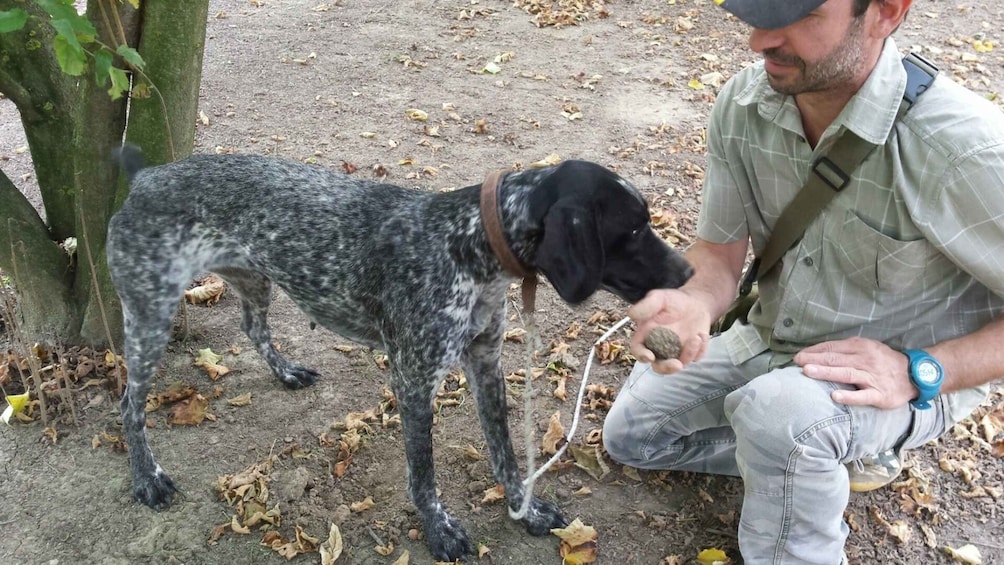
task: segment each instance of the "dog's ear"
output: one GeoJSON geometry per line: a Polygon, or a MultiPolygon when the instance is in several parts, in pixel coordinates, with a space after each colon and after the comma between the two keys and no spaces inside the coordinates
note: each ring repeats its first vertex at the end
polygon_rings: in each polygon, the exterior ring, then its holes
{"type": "Polygon", "coordinates": [[[566,200],[558,200],[547,212],[544,219],[544,234],[536,255],[536,265],[552,284],[562,299],[573,304],[581,302],[597,291],[600,285],[604,263],[603,249],[594,212],[590,209],[566,200]]]}

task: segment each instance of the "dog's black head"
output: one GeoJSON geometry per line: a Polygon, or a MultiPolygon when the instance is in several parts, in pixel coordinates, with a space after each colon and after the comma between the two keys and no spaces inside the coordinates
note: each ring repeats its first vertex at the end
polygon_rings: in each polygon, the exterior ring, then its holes
{"type": "Polygon", "coordinates": [[[683,256],[666,245],[651,228],[648,206],[639,191],[628,182],[605,167],[585,161],[566,161],[556,167],[531,197],[531,211],[543,226],[544,234],[536,253],[535,266],[546,276],[563,300],[573,304],[581,302],[600,289],[605,289],[633,304],[655,288],[677,288],[689,279],[694,271],[683,256]]]}

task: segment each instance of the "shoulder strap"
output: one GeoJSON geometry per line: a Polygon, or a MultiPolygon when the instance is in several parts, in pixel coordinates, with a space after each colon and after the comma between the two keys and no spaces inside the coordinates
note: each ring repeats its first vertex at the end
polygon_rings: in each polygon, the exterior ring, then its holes
{"type": "MultiPolygon", "coordinates": [[[[809,177],[804,186],[782,212],[762,254],[754,259],[744,276],[739,289],[740,296],[748,295],[759,273],[764,274],[770,271],[787,251],[800,239],[808,226],[839,192],[843,190],[851,179],[850,175],[876,147],[853,132],[845,129],[827,152],[813,163],[809,177]]],[[[915,53],[909,53],[902,61],[907,74],[907,83],[896,118],[901,118],[932,83],[938,72],[938,68],[915,53]]]]}

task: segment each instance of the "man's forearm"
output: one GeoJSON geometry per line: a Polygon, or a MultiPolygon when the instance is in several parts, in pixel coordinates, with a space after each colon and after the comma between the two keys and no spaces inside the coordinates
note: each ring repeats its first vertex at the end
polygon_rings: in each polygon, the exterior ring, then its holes
{"type": "Polygon", "coordinates": [[[713,320],[717,319],[726,312],[734,300],[737,287],[749,244],[745,241],[722,244],[718,244],[699,239],[684,254],[695,270],[694,275],[680,290],[703,304],[713,320]]]}
{"type": "Polygon", "coordinates": [[[941,362],[945,371],[945,380],[942,387],[942,392],[952,392],[982,385],[1004,377],[1004,317],[988,324],[978,331],[961,337],[936,344],[926,350],[941,362]]]}

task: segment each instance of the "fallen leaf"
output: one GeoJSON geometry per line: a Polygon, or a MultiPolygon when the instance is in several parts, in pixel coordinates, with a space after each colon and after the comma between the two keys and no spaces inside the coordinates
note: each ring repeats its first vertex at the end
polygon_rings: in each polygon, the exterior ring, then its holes
{"type": "Polygon", "coordinates": [[[697,560],[701,565],[725,565],[732,562],[724,551],[716,548],[708,548],[710,549],[705,549],[698,553],[697,560]]]}
{"type": "Polygon", "coordinates": [[[194,363],[195,366],[203,367],[209,376],[211,380],[217,380],[222,376],[230,372],[229,368],[219,364],[223,357],[215,353],[209,348],[200,349],[194,363]]]}
{"type": "Polygon", "coordinates": [[[30,396],[29,392],[15,395],[7,395],[5,396],[8,406],[4,411],[0,419],[4,423],[9,425],[10,418],[16,414],[19,414],[23,411],[29,400],[30,396]]]}
{"type": "Polygon", "coordinates": [[[359,513],[370,509],[376,506],[371,496],[367,496],[364,500],[356,502],[350,504],[350,511],[359,513]]]}
{"type": "Polygon", "coordinates": [[[209,400],[204,397],[200,394],[196,393],[195,395],[173,405],[170,409],[170,423],[176,425],[199,425],[206,419],[209,405],[209,400]]]}
{"type": "Polygon", "coordinates": [[[568,527],[551,529],[551,533],[561,539],[559,553],[563,560],[563,564],[576,565],[595,562],[597,557],[598,548],[597,541],[597,531],[592,527],[584,524],[577,517],[568,527]]]}
{"type": "Polygon", "coordinates": [[[250,528],[246,526],[240,524],[239,520],[236,514],[232,516],[230,528],[234,533],[241,534],[250,534],[250,528]]]}
{"type": "Polygon", "coordinates": [[[423,121],[423,122],[428,120],[428,115],[425,111],[418,109],[408,109],[404,112],[409,119],[417,121],[423,121]]]}
{"type": "Polygon", "coordinates": [[[205,304],[209,306],[216,304],[221,298],[225,292],[227,287],[226,283],[216,275],[209,275],[196,286],[184,292],[184,299],[191,304],[205,304]]]}
{"type": "Polygon", "coordinates": [[[542,439],[542,452],[547,455],[552,455],[557,453],[559,446],[565,439],[565,431],[560,420],[560,411],[553,414],[550,418],[548,428],[542,439]]]}
{"type": "Polygon", "coordinates": [[[552,153],[541,160],[534,162],[529,165],[530,168],[539,168],[551,166],[554,166],[560,163],[562,159],[558,155],[557,153],[552,153]]]}
{"type": "Polygon", "coordinates": [[[409,565],[409,560],[410,556],[409,551],[405,550],[399,558],[390,565],[409,565]]]}
{"type": "Polygon", "coordinates": [[[252,393],[249,392],[242,395],[235,397],[226,399],[227,404],[233,406],[246,406],[251,404],[252,398],[252,393]]]}
{"type": "Polygon", "coordinates": [[[343,549],[343,543],[339,528],[331,522],[330,526],[328,539],[319,547],[319,551],[321,558],[321,565],[333,565],[337,559],[341,556],[343,549]]]}
{"type": "Polygon", "coordinates": [[[568,451],[575,460],[575,465],[586,472],[596,480],[601,480],[610,472],[609,468],[602,458],[599,451],[599,446],[579,446],[575,444],[569,444],[568,451]]]}
{"type": "Polygon", "coordinates": [[[966,565],[982,565],[983,561],[982,556],[978,548],[970,544],[966,544],[956,549],[949,546],[943,547],[944,551],[957,561],[966,565]]]}
{"type": "Polygon", "coordinates": [[[389,542],[387,546],[379,545],[375,546],[374,549],[377,553],[383,556],[388,556],[393,553],[394,549],[394,544],[389,542]]]}
{"type": "Polygon", "coordinates": [[[501,501],[505,499],[505,492],[504,488],[501,484],[497,484],[494,486],[485,490],[483,498],[481,502],[483,504],[487,504],[501,501]]]}

